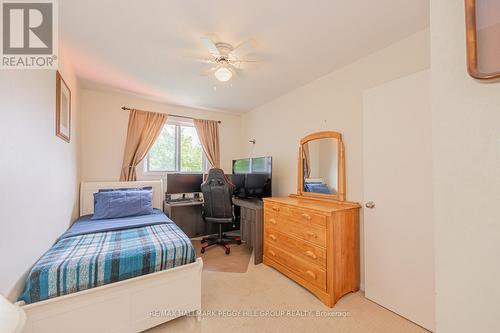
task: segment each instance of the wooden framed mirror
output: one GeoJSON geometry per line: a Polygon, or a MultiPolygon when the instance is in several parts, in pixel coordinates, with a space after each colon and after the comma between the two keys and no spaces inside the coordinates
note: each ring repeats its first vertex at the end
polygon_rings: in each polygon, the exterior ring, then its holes
{"type": "Polygon", "coordinates": [[[471,76],[477,79],[484,80],[500,79],[500,1],[496,0],[465,0],[466,12],[466,28],[467,50],[467,57],[468,71],[471,76]]]}
{"type": "Polygon", "coordinates": [[[344,147],[341,134],[333,131],[324,131],[310,134],[302,139],[299,146],[298,180],[297,195],[302,196],[345,201],[345,166],[344,147]]]}

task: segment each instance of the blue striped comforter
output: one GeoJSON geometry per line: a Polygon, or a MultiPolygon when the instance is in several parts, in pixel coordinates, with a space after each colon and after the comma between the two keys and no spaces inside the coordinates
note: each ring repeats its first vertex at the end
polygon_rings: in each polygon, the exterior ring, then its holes
{"type": "Polygon", "coordinates": [[[31,303],[92,288],[183,265],[194,262],[195,258],[195,251],[189,239],[173,222],[162,224],[158,224],[120,230],[83,234],[59,239],[49,251],[45,253],[33,267],[28,276],[24,291],[20,298],[27,303],[31,303]]]}

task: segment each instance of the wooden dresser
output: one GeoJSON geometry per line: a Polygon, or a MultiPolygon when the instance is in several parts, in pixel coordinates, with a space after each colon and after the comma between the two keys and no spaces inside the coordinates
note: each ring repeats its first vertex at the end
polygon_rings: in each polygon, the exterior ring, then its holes
{"type": "Polygon", "coordinates": [[[332,200],[320,200],[293,196],[264,198],[264,250],[263,263],[279,271],[309,290],[328,306],[332,308],[339,298],[348,293],[359,291],[359,204],[332,200]]]}

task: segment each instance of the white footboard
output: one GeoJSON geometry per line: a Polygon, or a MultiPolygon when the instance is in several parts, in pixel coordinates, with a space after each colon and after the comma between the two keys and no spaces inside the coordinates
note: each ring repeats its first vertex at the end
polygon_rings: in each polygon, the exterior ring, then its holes
{"type": "Polygon", "coordinates": [[[201,258],[197,258],[195,263],[91,289],[76,293],[22,306],[28,317],[24,333],[47,333],[70,332],[74,333],[105,332],[139,332],[176,318],[191,312],[201,311],[201,278],[203,263],[201,258]]]}

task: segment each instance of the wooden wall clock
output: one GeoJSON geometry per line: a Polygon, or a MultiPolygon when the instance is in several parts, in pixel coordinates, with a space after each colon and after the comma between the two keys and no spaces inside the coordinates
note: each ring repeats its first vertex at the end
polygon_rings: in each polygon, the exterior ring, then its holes
{"type": "Polygon", "coordinates": [[[500,0],[465,0],[466,10],[466,25],[467,55],[468,71],[471,76],[477,79],[483,80],[500,79],[500,0]]]}

